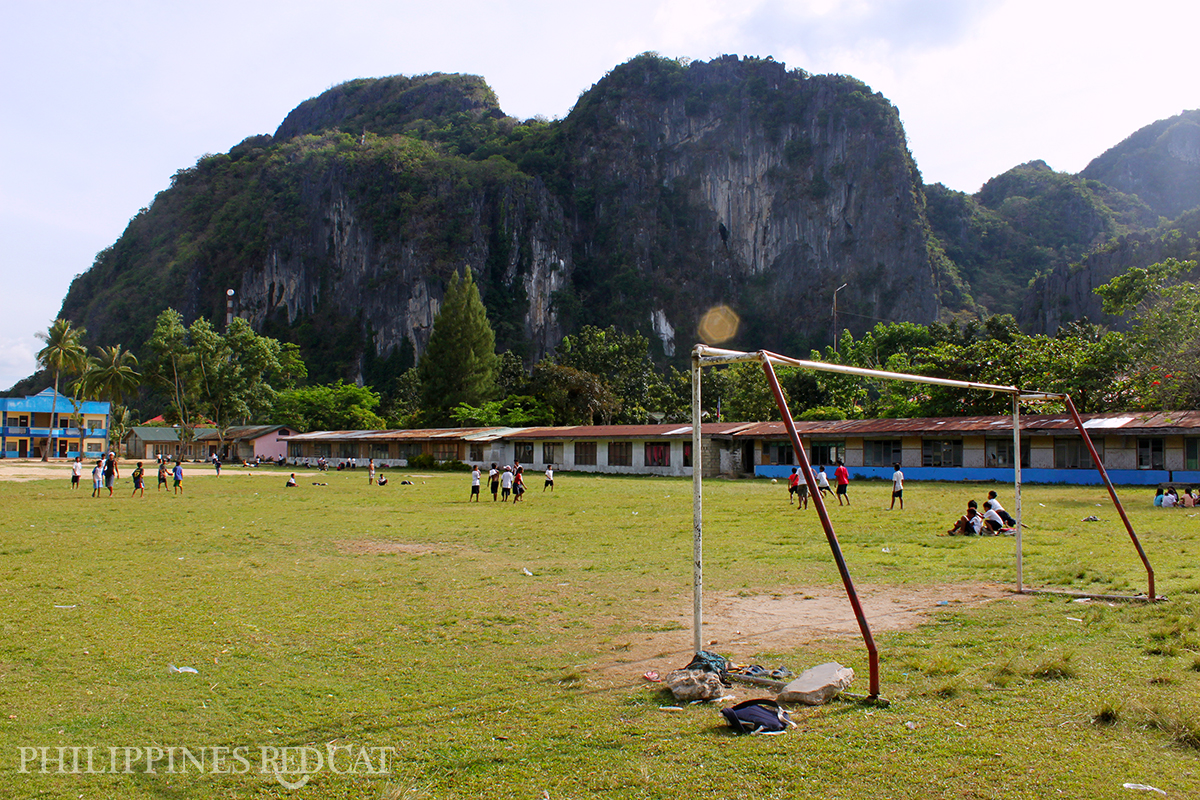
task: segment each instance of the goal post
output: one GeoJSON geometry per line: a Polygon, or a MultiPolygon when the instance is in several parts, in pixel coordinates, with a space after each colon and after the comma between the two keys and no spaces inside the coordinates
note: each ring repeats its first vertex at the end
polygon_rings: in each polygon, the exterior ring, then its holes
{"type": "Polygon", "coordinates": [[[701,377],[704,367],[751,362],[760,363],[790,439],[803,476],[824,531],[868,652],[871,698],[878,697],[880,688],[877,648],[830,518],[774,369],[776,365],[884,380],[893,380],[952,387],[1007,395],[1012,398],[1012,421],[1015,458],[1013,466],[1014,482],[1016,592],[1024,594],[1022,551],[1021,453],[1019,406],[1021,401],[1058,401],[1064,403],[1078,429],[1147,572],[1149,601],[1156,600],[1153,570],[1071,398],[1066,393],[1028,392],[1017,387],[933,377],[791,358],[763,350],[751,352],[728,350],[697,344],[692,351],[693,553],[693,641],[695,652],[703,649],[702,615],[703,611],[703,457],[701,377]]]}

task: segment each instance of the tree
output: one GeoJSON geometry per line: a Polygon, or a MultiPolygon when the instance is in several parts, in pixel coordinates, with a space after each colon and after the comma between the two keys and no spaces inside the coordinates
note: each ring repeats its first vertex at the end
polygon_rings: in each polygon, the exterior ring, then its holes
{"type": "Polygon", "coordinates": [[[83,395],[109,400],[111,404],[109,432],[109,446],[115,451],[133,423],[132,416],[124,402],[126,397],[136,391],[140,383],[141,376],[135,369],[138,362],[134,355],[118,345],[98,348],[96,357],[88,359],[87,366],[79,382],[83,395]]]}
{"type": "Polygon", "coordinates": [[[197,382],[192,367],[193,356],[190,350],[188,329],[183,325],[182,314],[168,307],[157,318],[154,331],[146,344],[151,356],[146,374],[168,395],[168,413],[164,416],[180,425],[180,445],[185,448],[194,435],[194,418],[197,399],[197,382]]]}
{"type": "Polygon", "coordinates": [[[340,379],[335,384],[310,386],[284,390],[279,393],[271,413],[273,423],[287,425],[303,432],[318,430],[373,430],[385,428],[387,423],[374,411],[381,404],[380,396],[369,388],[344,383],[340,379]]]}
{"type": "Polygon", "coordinates": [[[38,338],[46,343],[45,347],[37,353],[38,363],[44,368],[52,370],[54,374],[54,395],[52,401],[50,428],[51,433],[47,441],[47,447],[43,450],[41,460],[46,462],[51,451],[57,452],[56,443],[58,438],[52,434],[57,427],[55,419],[57,411],[60,378],[63,373],[79,373],[83,371],[86,363],[86,350],[80,341],[85,333],[84,329],[74,329],[70,321],[58,318],[51,323],[46,332],[36,334],[38,338]]]}
{"type": "Polygon", "coordinates": [[[429,412],[434,424],[446,424],[451,419],[449,411],[463,402],[477,407],[494,396],[498,361],[495,351],[495,337],[470,269],[466,266],[462,279],[455,273],[447,289],[441,307],[435,319],[429,342],[418,366],[424,409],[429,412]]]}
{"type": "Polygon", "coordinates": [[[192,355],[191,365],[198,375],[196,379],[198,406],[211,420],[218,433],[219,451],[223,451],[228,431],[234,424],[267,415],[277,394],[269,382],[281,375],[280,345],[277,340],[256,334],[248,322],[235,317],[222,337],[205,318],[199,318],[188,328],[192,355]]]}
{"type": "Polygon", "coordinates": [[[585,325],[577,333],[564,337],[557,349],[554,359],[559,365],[592,374],[605,382],[620,402],[621,410],[616,421],[620,423],[646,423],[648,412],[663,410],[652,407],[651,396],[660,391],[663,380],[655,370],[649,351],[649,341],[639,333],[623,334],[613,326],[603,329],[585,325]]]}
{"type": "Polygon", "coordinates": [[[1143,406],[1166,410],[1200,407],[1200,284],[1181,280],[1182,275],[1197,270],[1197,261],[1168,260],[1145,268],[1133,268],[1094,290],[1103,298],[1104,312],[1112,314],[1133,313],[1133,330],[1129,337],[1132,351],[1132,377],[1140,392],[1143,406]]]}

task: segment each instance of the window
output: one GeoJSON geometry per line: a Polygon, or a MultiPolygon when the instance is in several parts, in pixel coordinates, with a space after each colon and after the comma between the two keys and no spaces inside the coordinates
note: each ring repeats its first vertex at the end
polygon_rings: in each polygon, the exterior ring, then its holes
{"type": "Polygon", "coordinates": [[[843,442],[814,442],[811,447],[811,463],[818,466],[829,464],[833,464],[840,460],[844,463],[845,457],[845,447],[843,442]]]}
{"type": "Polygon", "coordinates": [[[469,445],[469,460],[473,462],[482,462],[484,459],[484,445],[477,443],[473,443],[469,445]]]}
{"type": "Polygon", "coordinates": [[[533,462],[534,446],[532,442],[514,442],[514,462],[519,463],[528,464],[533,462]]]}
{"type": "Polygon", "coordinates": [[[865,440],[863,446],[864,466],[889,466],[902,461],[901,455],[902,451],[901,440],[865,440]]]}
{"type": "Polygon", "coordinates": [[[563,445],[560,443],[543,443],[542,452],[542,463],[549,465],[554,464],[561,464],[563,455],[563,445]]]}
{"type": "Polygon", "coordinates": [[[608,445],[608,464],[611,466],[632,466],[632,442],[610,442],[608,445]]]}
{"type": "Polygon", "coordinates": [[[313,444],[313,457],[323,457],[328,458],[331,453],[331,447],[330,443],[324,442],[317,442],[313,444]]]}
{"type": "Polygon", "coordinates": [[[596,442],[591,441],[587,442],[574,442],[574,461],[576,465],[595,465],[597,462],[597,451],[596,442]]]}
{"type": "Polygon", "coordinates": [[[99,442],[87,442],[87,453],[103,453],[103,443],[99,442]]]}
{"type": "Polygon", "coordinates": [[[922,444],[922,466],[929,467],[962,467],[962,440],[931,440],[925,439],[922,444]]]}
{"type": "MultiPolygon", "coordinates": [[[[289,442],[287,448],[289,458],[298,458],[302,457],[302,445],[298,442],[289,442]]],[[[160,446],[159,451],[160,456],[164,451],[160,446]]]]}
{"type": "Polygon", "coordinates": [[[398,445],[398,458],[408,460],[416,457],[422,454],[423,448],[422,443],[412,442],[403,442],[398,445]]]}
{"type": "Polygon", "coordinates": [[[692,441],[686,441],[683,445],[683,467],[692,467],[692,441]]]}
{"type": "Polygon", "coordinates": [[[103,429],[103,420],[93,419],[87,420],[87,426],[89,430],[103,429]]]}
{"type": "Polygon", "coordinates": [[[1200,439],[1185,439],[1185,469],[1190,470],[1196,470],[1200,469],[1200,439]]]}
{"type": "Polygon", "coordinates": [[[375,442],[370,444],[370,458],[374,459],[385,460],[389,458],[389,446],[385,443],[381,443],[375,442]]]}
{"type": "Polygon", "coordinates": [[[433,446],[433,456],[435,460],[439,462],[455,460],[459,459],[459,446],[457,442],[435,442],[433,446]]]}
{"type": "Polygon", "coordinates": [[[357,443],[341,442],[339,448],[339,457],[344,459],[357,458],[358,452],[358,448],[357,443]]]}
{"type": "Polygon", "coordinates": [[[787,441],[764,441],[763,446],[763,452],[765,463],[791,465],[794,463],[794,451],[791,443],[787,441]]]}
{"type": "Polygon", "coordinates": [[[1138,438],[1138,454],[1137,469],[1165,470],[1164,445],[1163,438],[1138,438]]]}
{"type": "Polygon", "coordinates": [[[645,460],[644,462],[646,467],[670,467],[670,453],[671,447],[669,442],[646,442],[644,453],[645,460]]]}
{"type": "MultiPolygon", "coordinates": [[[[1081,438],[1055,438],[1055,469],[1094,469],[1095,465],[1092,460],[1086,445],[1081,438]]],[[[1103,460],[1103,441],[1092,441],[1098,456],[1103,460]]]]}

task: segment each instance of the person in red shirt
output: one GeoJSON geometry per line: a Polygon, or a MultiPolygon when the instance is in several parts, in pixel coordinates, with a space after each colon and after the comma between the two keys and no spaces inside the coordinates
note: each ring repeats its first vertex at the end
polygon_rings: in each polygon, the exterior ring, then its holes
{"type": "Polygon", "coordinates": [[[795,493],[796,494],[799,483],[799,477],[797,468],[793,468],[788,480],[789,492],[789,504],[792,504],[795,493]]]}
{"type": "Polygon", "coordinates": [[[839,506],[843,505],[842,501],[845,497],[845,505],[850,505],[850,501],[848,495],[849,473],[846,467],[840,459],[835,470],[836,493],[838,500],[839,506]]]}

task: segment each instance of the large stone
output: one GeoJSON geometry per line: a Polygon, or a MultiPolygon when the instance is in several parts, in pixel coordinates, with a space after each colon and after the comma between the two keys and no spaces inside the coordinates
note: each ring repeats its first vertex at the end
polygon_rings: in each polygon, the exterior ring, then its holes
{"type": "Polygon", "coordinates": [[[830,662],[810,668],[786,685],[776,699],[782,703],[799,703],[807,705],[820,705],[826,703],[850,685],[854,677],[854,671],[835,662],[830,662]]]}

